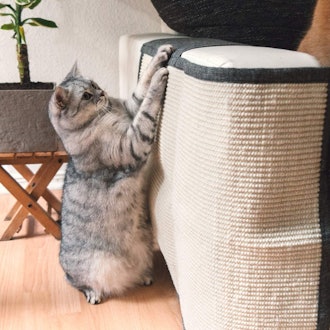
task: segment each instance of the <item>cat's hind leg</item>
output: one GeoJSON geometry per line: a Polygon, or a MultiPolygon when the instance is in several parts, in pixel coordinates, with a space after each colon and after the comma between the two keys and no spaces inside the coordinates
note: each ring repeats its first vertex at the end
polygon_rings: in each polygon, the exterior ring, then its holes
{"type": "Polygon", "coordinates": [[[85,296],[88,303],[92,304],[92,305],[101,303],[102,299],[102,298],[101,294],[98,293],[93,290],[94,289],[89,288],[85,287],[87,288],[84,288],[78,289],[83,292],[85,296]]]}
{"type": "MultiPolygon", "coordinates": [[[[141,275],[141,280],[139,284],[143,286],[149,286],[153,284],[153,267],[151,262],[151,265],[150,265],[145,269],[144,270],[141,275]]],[[[149,261],[145,261],[147,262],[149,261]]],[[[150,264],[150,260],[149,262],[150,264]]]]}
{"type": "Polygon", "coordinates": [[[145,286],[149,286],[153,284],[153,279],[152,275],[145,275],[143,278],[143,280],[141,284],[145,286]]]}
{"type": "Polygon", "coordinates": [[[101,303],[102,299],[102,294],[97,292],[97,291],[86,285],[82,285],[77,283],[71,275],[67,273],[65,273],[66,278],[69,283],[74,287],[84,294],[88,303],[92,304],[94,304],[92,305],[101,303]]]}

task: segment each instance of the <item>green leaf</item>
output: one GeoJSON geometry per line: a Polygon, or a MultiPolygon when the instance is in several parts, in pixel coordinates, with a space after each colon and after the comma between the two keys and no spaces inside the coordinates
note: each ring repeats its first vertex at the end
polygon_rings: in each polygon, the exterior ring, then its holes
{"type": "Polygon", "coordinates": [[[25,32],[23,26],[19,26],[19,33],[24,43],[26,43],[25,34],[25,32]]]}
{"type": "Polygon", "coordinates": [[[0,16],[10,16],[14,18],[15,20],[15,16],[13,14],[9,13],[0,13],[0,16]]]}
{"type": "Polygon", "coordinates": [[[31,4],[27,7],[32,10],[33,9],[39,5],[42,0],[35,0],[31,2],[31,4]]]}
{"type": "Polygon", "coordinates": [[[35,7],[39,5],[42,0],[15,0],[16,4],[22,6],[24,8],[34,9],[35,7]]]}
{"type": "Polygon", "coordinates": [[[27,19],[26,19],[21,23],[24,24],[26,23],[34,26],[40,26],[52,28],[57,28],[57,26],[55,22],[48,20],[40,18],[29,18],[27,19]]]}
{"type": "Polygon", "coordinates": [[[1,4],[0,2],[0,9],[7,7],[10,7],[10,5],[6,4],[1,4]]]}
{"type": "Polygon", "coordinates": [[[15,3],[22,6],[28,5],[31,1],[32,0],[15,0],[15,3]]]}
{"type": "Polygon", "coordinates": [[[8,23],[10,24],[3,24],[0,28],[3,30],[13,30],[15,29],[15,25],[12,23],[8,23]]]}
{"type": "Polygon", "coordinates": [[[13,13],[15,13],[15,9],[9,4],[1,4],[0,2],[0,10],[6,7],[10,9],[13,13]]]}

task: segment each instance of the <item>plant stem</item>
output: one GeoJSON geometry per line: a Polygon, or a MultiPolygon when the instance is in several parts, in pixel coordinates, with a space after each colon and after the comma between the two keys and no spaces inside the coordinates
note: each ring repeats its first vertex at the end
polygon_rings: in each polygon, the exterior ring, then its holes
{"type": "Polygon", "coordinates": [[[17,44],[19,47],[22,43],[21,32],[20,34],[21,19],[22,7],[20,5],[16,4],[16,20],[15,24],[16,30],[16,36],[17,44]]]}
{"type": "Polygon", "coordinates": [[[22,45],[17,45],[17,53],[18,67],[20,78],[21,85],[22,84],[29,83],[30,81],[29,67],[28,52],[27,45],[25,44],[20,44],[22,45]]]}
{"type": "Polygon", "coordinates": [[[17,40],[16,51],[17,55],[18,67],[20,79],[21,84],[29,83],[30,81],[29,61],[28,56],[28,51],[27,46],[25,42],[25,37],[22,38],[22,33],[23,29],[21,16],[22,10],[22,6],[16,4],[16,25],[17,29],[16,34],[16,42],[17,40]]]}

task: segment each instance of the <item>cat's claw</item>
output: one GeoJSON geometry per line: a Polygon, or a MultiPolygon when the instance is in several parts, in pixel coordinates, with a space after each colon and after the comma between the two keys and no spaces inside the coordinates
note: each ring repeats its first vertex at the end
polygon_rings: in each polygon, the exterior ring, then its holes
{"type": "Polygon", "coordinates": [[[143,281],[142,285],[147,286],[149,286],[153,284],[153,278],[148,276],[146,276],[143,280],[143,281]]]}
{"type": "Polygon", "coordinates": [[[166,44],[159,47],[156,54],[154,58],[155,64],[161,67],[166,65],[171,55],[174,51],[174,47],[173,46],[169,44],[166,44]]]}
{"type": "Polygon", "coordinates": [[[93,290],[85,290],[84,292],[87,302],[93,305],[101,303],[101,299],[100,295],[96,294],[93,290]]]}

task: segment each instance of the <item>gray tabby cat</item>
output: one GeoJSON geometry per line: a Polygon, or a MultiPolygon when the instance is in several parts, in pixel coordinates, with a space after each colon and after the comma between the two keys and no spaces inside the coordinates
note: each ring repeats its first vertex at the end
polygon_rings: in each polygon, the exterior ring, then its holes
{"type": "Polygon", "coordinates": [[[60,249],[60,261],[69,282],[85,294],[87,301],[92,304],[100,303],[102,298],[121,294],[127,289],[138,284],[150,285],[152,281],[152,248],[153,242],[151,225],[148,219],[146,199],[145,165],[154,140],[158,113],[160,109],[167,81],[168,71],[165,66],[172,52],[171,45],[161,46],[140,79],[131,99],[124,102],[110,97],[94,82],[83,77],[75,66],[60,85],[56,88],[49,105],[50,120],[61,139],[70,157],[66,172],[63,194],[62,217],[62,237],[60,249]]]}

